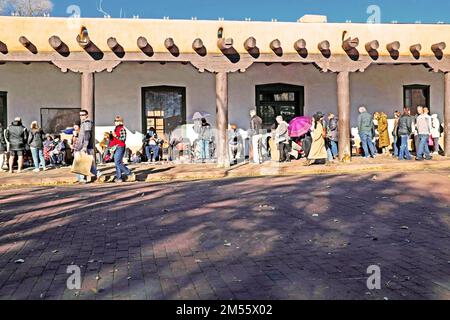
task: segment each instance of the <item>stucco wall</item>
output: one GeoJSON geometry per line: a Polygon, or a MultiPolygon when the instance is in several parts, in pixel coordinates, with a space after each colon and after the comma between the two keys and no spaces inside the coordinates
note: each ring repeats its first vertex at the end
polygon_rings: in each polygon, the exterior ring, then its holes
{"type": "Polygon", "coordinates": [[[47,63],[35,63],[28,65],[20,63],[8,63],[4,65],[0,65],[0,91],[7,91],[8,121],[9,124],[16,116],[22,117],[24,124],[28,126],[32,121],[36,120],[40,122],[40,108],[79,108],[80,104],[80,75],[73,73],[63,73],[56,67],[47,63]]]}
{"type": "MultiPolygon", "coordinates": [[[[187,117],[191,116],[196,111],[202,110],[215,114],[215,88],[214,75],[207,73],[199,73],[191,65],[150,63],[142,64],[125,63],[121,65],[112,73],[96,74],[96,123],[101,126],[110,125],[114,115],[119,114],[124,116],[128,127],[132,130],[141,131],[141,88],[147,86],[169,85],[186,87],[187,117]]],[[[337,112],[336,83],[336,74],[321,73],[311,65],[293,64],[287,66],[275,65],[255,64],[244,73],[231,74],[229,78],[229,120],[243,128],[248,128],[248,113],[255,103],[255,86],[260,84],[282,83],[305,86],[305,113],[310,115],[319,110],[323,112],[337,112]]],[[[80,103],[80,74],[62,73],[55,67],[47,63],[36,63],[29,65],[8,63],[0,66],[0,91],[8,91],[8,115],[9,123],[17,115],[22,116],[27,126],[32,120],[39,120],[39,109],[43,107],[78,107],[80,103]]],[[[357,118],[357,107],[361,104],[366,104],[370,112],[383,111],[391,115],[395,109],[401,109],[403,102],[403,85],[414,84],[431,85],[431,102],[432,112],[437,112],[442,119],[443,111],[443,75],[439,73],[431,73],[422,66],[401,65],[397,66],[371,66],[366,72],[351,74],[351,119],[354,126],[357,118]]],[[[215,117],[211,117],[211,123],[215,125],[215,117]]]]}

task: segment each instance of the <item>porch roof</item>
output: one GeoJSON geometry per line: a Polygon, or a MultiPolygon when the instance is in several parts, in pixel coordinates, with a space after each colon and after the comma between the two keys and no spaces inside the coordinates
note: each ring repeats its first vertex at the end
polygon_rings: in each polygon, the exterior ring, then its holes
{"type": "Polygon", "coordinates": [[[270,22],[224,21],[175,20],[81,18],[27,17],[0,17],[0,59],[16,54],[34,55],[23,43],[26,39],[37,49],[37,54],[56,53],[49,42],[49,37],[56,36],[67,46],[71,53],[80,52],[84,50],[76,40],[82,26],[86,27],[91,41],[103,52],[112,52],[107,40],[114,37],[126,53],[144,54],[137,44],[138,37],[145,37],[155,53],[167,53],[168,49],[165,42],[168,38],[172,38],[180,53],[196,54],[192,44],[195,39],[201,39],[208,55],[216,55],[222,53],[218,45],[218,30],[223,27],[223,38],[233,38],[233,48],[240,54],[248,54],[244,44],[248,38],[253,37],[261,54],[275,54],[272,41],[278,39],[282,49],[282,54],[297,54],[294,44],[300,39],[304,39],[309,54],[319,54],[323,53],[318,46],[322,41],[328,41],[331,55],[347,55],[342,43],[347,39],[354,40],[358,37],[359,43],[356,47],[360,55],[369,55],[365,45],[375,40],[379,42],[378,56],[389,56],[388,44],[399,42],[398,56],[412,56],[411,46],[421,44],[418,48],[422,57],[436,55],[431,46],[445,41],[450,38],[450,24],[382,24],[270,22]],[[19,42],[20,37],[25,40],[19,42]]]}

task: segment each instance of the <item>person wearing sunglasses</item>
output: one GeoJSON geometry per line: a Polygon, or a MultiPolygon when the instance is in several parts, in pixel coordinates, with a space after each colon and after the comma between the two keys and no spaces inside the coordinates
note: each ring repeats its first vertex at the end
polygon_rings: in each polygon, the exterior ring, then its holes
{"type": "MultiPolygon", "coordinates": [[[[87,110],[81,110],[79,115],[81,124],[76,145],[74,147],[74,152],[84,152],[95,157],[94,147],[94,143],[93,122],[89,118],[89,114],[87,110]]],[[[100,178],[102,174],[101,172],[97,170],[95,160],[94,160],[92,164],[91,171],[92,175],[98,178],[100,178]]],[[[86,176],[81,175],[77,175],[77,182],[84,184],[88,182],[86,176]]]]}

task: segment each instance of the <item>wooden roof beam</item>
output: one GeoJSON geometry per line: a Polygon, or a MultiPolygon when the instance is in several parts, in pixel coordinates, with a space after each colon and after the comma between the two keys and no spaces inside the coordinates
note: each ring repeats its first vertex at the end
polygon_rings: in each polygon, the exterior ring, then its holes
{"type": "Polygon", "coordinates": [[[329,41],[326,40],[321,42],[318,45],[318,49],[322,54],[325,58],[329,58],[331,56],[330,45],[329,41]]]}
{"type": "Polygon", "coordinates": [[[0,41],[0,53],[4,54],[4,55],[8,54],[9,50],[8,52],[8,48],[7,46],[4,42],[0,41]]]}
{"type": "Polygon", "coordinates": [[[271,50],[278,56],[282,56],[283,55],[283,51],[280,40],[278,39],[274,39],[276,40],[271,41],[270,46],[271,50]]]}
{"type": "Polygon", "coordinates": [[[446,44],[445,42],[442,42],[434,44],[431,47],[431,49],[433,52],[435,56],[438,60],[441,60],[443,58],[444,54],[443,52],[446,48],[446,44]]]}
{"type": "Polygon", "coordinates": [[[36,47],[29,39],[24,36],[22,36],[19,38],[19,42],[27,49],[32,53],[37,55],[38,51],[36,47]]]}
{"type": "Polygon", "coordinates": [[[153,49],[146,38],[142,36],[137,39],[137,45],[140,50],[145,54],[150,57],[154,55],[154,53],[153,49]]]}
{"type": "Polygon", "coordinates": [[[84,49],[88,47],[91,43],[91,42],[87,28],[83,26],[80,31],[80,32],[77,37],[77,41],[81,48],[82,47],[84,49]]]}
{"type": "Polygon", "coordinates": [[[365,44],[365,48],[367,52],[372,59],[377,60],[379,56],[378,50],[380,45],[379,44],[379,43],[376,39],[365,44]]]}
{"type": "Polygon", "coordinates": [[[302,58],[306,58],[308,55],[308,51],[306,47],[306,41],[303,39],[298,39],[294,44],[294,48],[302,58]]]}
{"type": "Polygon", "coordinates": [[[169,37],[168,39],[167,37],[164,43],[164,44],[166,48],[173,56],[177,57],[181,54],[180,53],[179,49],[175,43],[173,38],[169,37]]]}
{"type": "Polygon", "coordinates": [[[217,42],[217,44],[218,48],[222,51],[226,51],[232,49],[234,42],[235,41],[231,38],[219,38],[217,42]]]}
{"type": "Polygon", "coordinates": [[[395,42],[388,43],[386,46],[387,51],[389,52],[392,59],[396,60],[398,59],[400,54],[399,53],[400,46],[401,46],[399,41],[393,41],[395,42]]]}
{"type": "Polygon", "coordinates": [[[87,28],[84,26],[82,26],[79,34],[78,34],[76,39],[81,48],[82,48],[95,60],[99,60],[103,59],[104,55],[104,53],[91,41],[87,28]]]}
{"type": "Polygon", "coordinates": [[[410,46],[410,51],[414,57],[415,59],[419,59],[421,55],[420,50],[421,52],[422,48],[421,44],[415,44],[410,46]]]}
{"type": "Polygon", "coordinates": [[[110,49],[120,58],[123,58],[125,55],[125,51],[123,47],[123,46],[120,45],[116,38],[112,37],[111,37],[107,40],[107,44],[110,49]]]}
{"type": "Polygon", "coordinates": [[[193,50],[198,54],[203,57],[207,55],[207,51],[202,40],[203,39],[198,38],[193,41],[192,46],[193,50]]]}
{"type": "Polygon", "coordinates": [[[52,48],[61,55],[65,57],[68,57],[70,54],[70,50],[68,46],[60,39],[61,38],[53,34],[53,36],[49,38],[49,43],[52,48]]]}

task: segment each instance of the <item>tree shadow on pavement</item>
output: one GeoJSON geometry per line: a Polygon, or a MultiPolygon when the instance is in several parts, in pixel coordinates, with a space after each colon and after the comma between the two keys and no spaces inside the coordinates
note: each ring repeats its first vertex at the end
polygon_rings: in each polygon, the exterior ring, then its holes
{"type": "Polygon", "coordinates": [[[358,299],[450,299],[450,226],[448,181],[437,173],[424,173],[415,178],[412,174],[391,173],[332,176],[274,177],[149,184],[93,185],[82,187],[35,188],[0,192],[0,298],[31,299],[358,299]],[[72,291],[66,288],[67,265],[82,266],[82,290],[72,291]],[[367,268],[373,264],[381,268],[381,290],[368,290],[367,285],[367,268]],[[18,259],[25,259],[23,264],[13,263],[18,259]]]}

